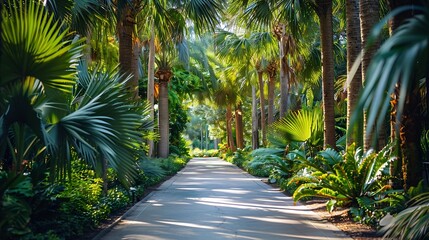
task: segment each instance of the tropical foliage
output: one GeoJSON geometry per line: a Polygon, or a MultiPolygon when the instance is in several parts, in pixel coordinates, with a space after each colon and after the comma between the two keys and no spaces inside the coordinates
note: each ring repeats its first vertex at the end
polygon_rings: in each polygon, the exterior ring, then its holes
{"type": "Polygon", "coordinates": [[[153,1],[131,0],[127,1],[75,0],[59,1],[11,0],[0,3],[0,157],[0,235],[6,239],[77,238],[87,228],[94,228],[111,213],[126,206],[144,194],[145,189],[177,171],[186,164],[191,145],[193,156],[219,156],[259,176],[268,177],[293,195],[294,199],[327,198],[329,211],[338,206],[347,207],[356,221],[377,225],[382,217],[390,214],[395,217],[386,233],[387,237],[403,239],[427,239],[427,191],[423,182],[422,161],[428,161],[428,96],[427,72],[429,10],[426,1],[412,1],[405,7],[403,1],[342,1],[284,0],[231,1],[219,0],[153,1]],[[368,143],[372,138],[374,151],[368,143]]]}
{"type": "Polygon", "coordinates": [[[428,219],[429,203],[429,193],[425,192],[417,196],[410,200],[410,206],[406,209],[402,211],[395,217],[391,223],[383,228],[386,238],[403,239],[427,239],[429,231],[428,219]]]}
{"type": "Polygon", "coordinates": [[[308,196],[316,196],[330,199],[327,206],[330,211],[337,205],[350,206],[358,206],[359,201],[363,201],[367,198],[377,198],[391,187],[386,182],[380,181],[389,162],[393,160],[391,157],[391,146],[387,146],[377,154],[372,150],[365,152],[351,144],[347,149],[343,156],[339,153],[332,149],[327,149],[319,152],[314,159],[310,158],[305,159],[301,156],[299,160],[307,169],[306,173],[299,174],[291,178],[289,182],[302,182],[296,190],[293,195],[295,201],[308,196]]]}

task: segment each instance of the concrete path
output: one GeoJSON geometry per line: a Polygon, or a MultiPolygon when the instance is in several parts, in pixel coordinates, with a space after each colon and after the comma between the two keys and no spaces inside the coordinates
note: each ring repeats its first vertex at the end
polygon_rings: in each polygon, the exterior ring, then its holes
{"type": "Polygon", "coordinates": [[[174,177],[164,183],[158,190],[153,192],[146,200],[137,204],[126,217],[101,239],[108,240],[131,239],[156,240],[207,240],[230,239],[272,240],[277,239],[350,239],[330,223],[324,222],[313,212],[309,210],[304,206],[294,205],[292,199],[231,164],[216,158],[195,158],[190,161],[186,167],[174,177]]]}

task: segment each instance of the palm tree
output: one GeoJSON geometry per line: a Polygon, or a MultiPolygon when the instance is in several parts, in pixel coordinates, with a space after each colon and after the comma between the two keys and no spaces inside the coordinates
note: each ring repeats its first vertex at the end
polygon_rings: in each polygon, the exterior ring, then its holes
{"type": "MultiPolygon", "coordinates": [[[[277,55],[280,73],[279,75],[280,79],[280,117],[283,117],[287,113],[288,109],[290,77],[290,70],[295,57],[295,46],[293,43],[293,35],[298,36],[297,29],[297,19],[291,19],[290,17],[294,18],[292,12],[291,5],[280,1],[253,1],[249,3],[248,1],[243,1],[244,5],[247,5],[245,9],[241,11],[242,18],[244,18],[248,25],[258,28],[269,29],[271,30],[277,39],[277,55]]],[[[232,4],[231,11],[235,12],[242,7],[237,4],[232,4]]]]}
{"type": "Polygon", "coordinates": [[[397,122],[395,131],[399,132],[403,174],[404,188],[407,189],[411,186],[416,186],[422,177],[421,168],[421,153],[419,140],[421,132],[421,109],[418,92],[420,79],[427,81],[427,65],[429,61],[428,56],[429,47],[428,42],[429,37],[426,30],[429,25],[429,11],[427,7],[425,8],[416,8],[420,11],[415,13],[416,15],[406,21],[394,31],[393,35],[386,41],[382,45],[373,58],[372,62],[368,69],[365,87],[362,93],[355,111],[366,110],[368,122],[366,128],[367,132],[375,126],[377,130],[383,123],[383,119],[377,117],[381,115],[385,115],[390,105],[391,97],[395,90],[395,86],[399,86],[398,90],[399,94],[397,100],[397,108],[394,116],[397,122]]]}
{"type": "MultiPolygon", "coordinates": [[[[187,19],[191,20],[194,25],[197,33],[201,33],[205,30],[212,30],[220,21],[220,14],[222,11],[223,6],[221,2],[215,1],[204,1],[188,0],[190,1],[178,2],[167,2],[168,9],[165,10],[168,25],[167,34],[164,34],[162,40],[166,48],[170,48],[175,46],[179,53],[179,58],[189,61],[180,56],[181,51],[177,46],[182,45],[185,41],[184,39],[187,19]]],[[[168,82],[172,75],[171,66],[168,66],[168,61],[164,61],[165,59],[159,62],[158,69],[155,74],[159,81],[160,87],[160,94],[159,111],[160,115],[159,122],[160,137],[159,150],[159,157],[168,157],[169,145],[168,141],[169,137],[168,96],[168,82]]],[[[164,51],[162,54],[162,59],[166,56],[164,51]]],[[[189,59],[189,53],[185,52],[188,57],[189,59]]]]}
{"type": "Polygon", "coordinates": [[[269,80],[268,83],[268,112],[267,121],[268,125],[272,124],[274,121],[274,92],[276,83],[277,69],[277,62],[275,61],[271,61],[267,67],[267,72],[269,80]]]}
{"type": "Polygon", "coordinates": [[[254,4],[248,4],[248,1],[242,1],[243,5],[247,5],[255,9],[254,6],[262,6],[258,11],[252,10],[245,10],[245,13],[251,16],[250,21],[255,21],[261,25],[269,25],[273,19],[272,11],[269,11],[269,6],[273,6],[280,7],[281,11],[280,16],[289,23],[293,30],[300,21],[304,22],[308,21],[310,15],[309,11],[315,12],[319,19],[322,59],[322,80],[323,98],[324,120],[324,145],[327,146],[335,147],[336,138],[335,133],[334,90],[334,74],[333,39],[332,6],[334,1],[330,0],[323,0],[319,1],[311,0],[279,0],[277,1],[258,1],[254,4]]]}
{"type": "Polygon", "coordinates": [[[235,115],[235,120],[236,126],[235,124],[236,130],[236,144],[237,148],[242,149],[244,148],[244,141],[243,130],[244,132],[243,123],[243,114],[242,103],[240,102],[236,104],[235,115]]]}
{"type": "Polygon", "coordinates": [[[124,184],[128,186],[133,182],[133,176],[135,172],[134,159],[136,152],[134,146],[140,139],[138,128],[142,122],[142,118],[135,106],[126,101],[129,97],[124,91],[124,86],[120,81],[123,77],[114,72],[86,77],[84,67],[77,76],[76,66],[81,49],[81,41],[73,42],[63,41],[68,29],[61,29],[60,24],[37,2],[31,1],[26,6],[20,5],[2,10],[2,31],[1,62],[0,91],[3,92],[1,100],[1,129],[0,134],[2,153],[2,164],[12,171],[22,171],[21,164],[36,161],[49,166],[51,180],[65,179],[70,172],[70,160],[72,150],[95,167],[100,166],[102,159],[106,159],[111,167],[118,171],[118,175],[124,184]],[[80,81],[76,83],[76,75],[80,81]]]}
{"type": "MultiPolygon", "coordinates": [[[[348,78],[351,78],[351,73],[353,65],[359,54],[361,50],[360,26],[359,9],[359,4],[358,0],[350,0],[346,2],[347,42],[347,74],[348,78]]],[[[354,74],[353,78],[348,80],[349,83],[347,89],[347,126],[351,125],[350,124],[352,114],[353,114],[356,103],[358,101],[359,93],[362,88],[362,74],[358,74],[354,74]]],[[[359,120],[359,124],[354,128],[348,128],[347,130],[349,131],[347,141],[347,145],[351,145],[355,141],[357,146],[362,146],[363,143],[362,138],[363,133],[361,124],[359,120]]],[[[361,73],[361,69],[358,69],[357,72],[361,73]]]]}
{"type": "Polygon", "coordinates": [[[260,110],[260,120],[261,124],[262,140],[262,145],[266,146],[266,139],[267,141],[266,132],[267,132],[266,123],[265,104],[266,106],[265,99],[264,86],[265,84],[263,78],[263,73],[262,60],[261,60],[256,63],[256,68],[258,79],[259,90],[260,110]]]}
{"type": "Polygon", "coordinates": [[[221,73],[222,77],[224,77],[218,85],[217,89],[214,92],[214,100],[217,105],[226,108],[226,114],[225,118],[226,122],[226,131],[227,143],[228,149],[235,153],[236,150],[236,146],[234,142],[232,131],[232,119],[233,121],[232,106],[236,105],[237,98],[236,89],[234,89],[234,82],[230,79],[229,79],[227,75],[221,73]]]}
{"type": "MultiPolygon", "coordinates": [[[[259,33],[254,33],[250,35],[246,34],[240,36],[230,32],[224,31],[217,31],[215,38],[215,42],[217,53],[220,57],[240,70],[241,79],[253,86],[258,84],[259,88],[260,106],[260,117],[262,137],[262,141],[265,145],[266,139],[265,108],[265,102],[264,89],[265,83],[263,80],[264,66],[266,65],[266,61],[261,61],[262,55],[273,56],[273,39],[270,33],[265,32],[259,33]],[[257,74],[257,83],[252,82],[257,74]],[[246,58],[246,62],[242,60],[246,58]]],[[[256,87],[255,90],[255,94],[252,94],[252,140],[253,138],[252,144],[255,148],[259,146],[257,105],[256,101],[256,87]]]]}
{"type": "Polygon", "coordinates": [[[252,97],[252,129],[251,133],[252,139],[252,149],[254,150],[259,148],[259,141],[258,122],[257,105],[257,101],[256,88],[253,84],[251,87],[252,97]]]}
{"type": "Polygon", "coordinates": [[[142,10],[142,0],[132,0],[130,1],[117,1],[117,29],[119,45],[119,60],[121,72],[124,74],[133,76],[132,77],[127,84],[130,92],[134,93],[134,98],[138,98],[138,80],[139,76],[135,74],[137,71],[137,62],[138,56],[135,55],[134,46],[134,27],[136,23],[136,17],[138,13],[142,10]]]}
{"type": "Polygon", "coordinates": [[[168,157],[169,153],[169,124],[168,101],[168,83],[173,75],[171,67],[172,63],[171,64],[172,58],[168,55],[167,51],[163,51],[161,57],[157,59],[157,69],[154,76],[158,79],[159,89],[159,126],[160,138],[158,146],[158,156],[162,158],[168,157]]]}
{"type": "MultiPolygon", "coordinates": [[[[364,48],[362,59],[362,78],[366,79],[368,68],[372,58],[375,53],[377,49],[377,45],[368,46],[369,37],[372,29],[376,24],[379,20],[379,13],[380,5],[379,1],[373,0],[361,0],[359,8],[360,9],[361,37],[362,45],[364,48]]],[[[366,150],[370,148],[371,144],[371,140],[373,139],[372,132],[365,131],[364,134],[364,149],[366,150]]],[[[364,114],[364,125],[366,125],[367,119],[366,114],[364,114]]]]}

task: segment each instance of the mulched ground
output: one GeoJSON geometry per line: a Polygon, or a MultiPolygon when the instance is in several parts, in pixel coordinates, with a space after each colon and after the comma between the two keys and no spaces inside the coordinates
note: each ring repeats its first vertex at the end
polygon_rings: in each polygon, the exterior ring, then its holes
{"type": "Polygon", "coordinates": [[[312,200],[301,203],[318,214],[321,218],[328,221],[332,223],[341,230],[349,236],[354,239],[359,240],[363,240],[370,239],[374,240],[383,239],[377,233],[376,229],[366,225],[354,222],[352,218],[348,214],[346,209],[333,211],[332,213],[327,212],[325,204],[326,200],[319,199],[321,200],[312,200]]]}

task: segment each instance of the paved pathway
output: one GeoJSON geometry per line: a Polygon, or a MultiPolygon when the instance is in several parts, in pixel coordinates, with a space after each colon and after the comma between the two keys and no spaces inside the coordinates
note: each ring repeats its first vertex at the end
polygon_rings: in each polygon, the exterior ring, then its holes
{"type": "Polygon", "coordinates": [[[309,210],[304,206],[294,205],[292,200],[277,190],[261,182],[261,180],[249,175],[233,165],[217,158],[196,158],[191,160],[185,168],[174,177],[164,183],[158,190],[153,192],[146,200],[137,204],[126,217],[101,239],[108,240],[131,239],[154,240],[207,240],[230,239],[270,240],[279,239],[350,239],[330,223],[321,221],[316,214],[309,210]]]}

